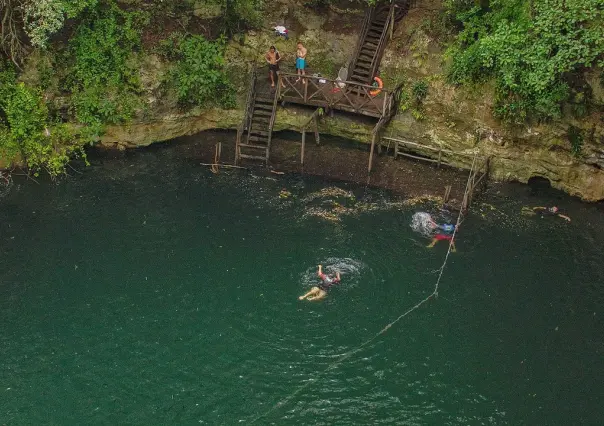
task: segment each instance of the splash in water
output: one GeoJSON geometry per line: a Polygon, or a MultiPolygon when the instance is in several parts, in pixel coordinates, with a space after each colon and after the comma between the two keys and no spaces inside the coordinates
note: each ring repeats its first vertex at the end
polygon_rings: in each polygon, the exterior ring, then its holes
{"type": "MultiPolygon", "coordinates": [[[[329,275],[334,275],[339,271],[343,279],[347,282],[357,282],[365,265],[361,261],[349,258],[341,258],[331,257],[317,263],[323,265],[323,272],[329,275]]],[[[308,267],[305,271],[300,274],[300,283],[305,287],[313,286],[317,285],[317,265],[313,265],[308,267]]]]}
{"type": "Polygon", "coordinates": [[[413,215],[411,223],[411,227],[414,231],[423,235],[429,237],[433,235],[436,229],[436,225],[432,217],[429,213],[425,212],[417,212],[413,215]]]}

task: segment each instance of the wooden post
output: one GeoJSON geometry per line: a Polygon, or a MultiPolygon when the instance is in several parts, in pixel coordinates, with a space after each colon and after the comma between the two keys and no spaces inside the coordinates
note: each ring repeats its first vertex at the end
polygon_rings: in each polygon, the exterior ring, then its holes
{"type": "Polygon", "coordinates": [[[302,131],[302,136],[301,155],[301,159],[300,157],[301,165],[305,164],[304,163],[305,146],[306,136],[306,131],[305,127],[302,131]]]}
{"type": "Polygon", "coordinates": [[[377,134],[373,134],[371,146],[370,151],[368,169],[368,173],[370,173],[372,169],[372,162],[373,160],[374,148],[377,134]]]}
{"type": "Polygon", "coordinates": [[[439,152],[438,159],[437,168],[440,168],[442,156],[442,146],[440,150],[439,148],[439,152]]]}
{"type": "Polygon", "coordinates": [[[445,194],[443,198],[443,206],[447,203],[448,203],[449,200],[452,187],[451,185],[447,185],[446,187],[445,185],[445,194]]]}
{"type": "Polygon", "coordinates": [[[239,145],[241,141],[241,137],[242,131],[239,129],[238,128],[236,141],[235,154],[234,165],[236,166],[238,165],[239,155],[239,145]]]}
{"type": "Polygon", "coordinates": [[[398,155],[399,142],[397,141],[395,141],[394,144],[394,158],[397,159],[398,155]]]}
{"type": "Polygon", "coordinates": [[[318,119],[316,115],[315,114],[313,122],[314,121],[315,136],[316,144],[319,145],[320,145],[320,137],[318,129],[318,119]]]}

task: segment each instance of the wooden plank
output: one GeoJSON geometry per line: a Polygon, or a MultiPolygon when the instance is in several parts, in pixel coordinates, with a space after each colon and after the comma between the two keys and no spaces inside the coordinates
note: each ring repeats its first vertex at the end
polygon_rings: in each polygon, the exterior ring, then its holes
{"type": "MultiPolygon", "coordinates": [[[[428,162],[435,163],[437,162],[437,160],[431,159],[424,157],[414,155],[403,152],[399,152],[399,155],[415,159],[428,162]]],[[[448,165],[447,163],[443,163],[443,164],[448,165]]]]}

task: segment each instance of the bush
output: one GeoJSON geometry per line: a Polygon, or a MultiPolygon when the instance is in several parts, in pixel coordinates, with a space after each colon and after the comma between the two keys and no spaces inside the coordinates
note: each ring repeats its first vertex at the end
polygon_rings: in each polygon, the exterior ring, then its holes
{"type": "Polygon", "coordinates": [[[112,2],[88,13],[80,24],[74,37],[70,42],[69,54],[72,62],[67,85],[72,91],[72,109],[78,121],[86,126],[87,132],[92,136],[99,135],[105,123],[117,123],[129,120],[140,103],[139,97],[140,89],[139,73],[132,55],[141,48],[140,33],[141,21],[145,21],[145,15],[121,10],[112,2]]]}
{"type": "Polygon", "coordinates": [[[204,106],[210,104],[219,105],[225,107],[233,107],[235,102],[234,89],[226,76],[224,55],[225,39],[220,39],[214,42],[206,40],[202,35],[185,36],[177,35],[161,43],[164,48],[168,45],[170,53],[176,58],[176,64],[171,74],[172,83],[177,93],[179,102],[184,105],[204,106]]]}
{"type": "Polygon", "coordinates": [[[27,86],[23,83],[17,83],[14,71],[5,65],[0,65],[0,156],[12,162],[20,161],[37,175],[40,170],[45,170],[53,177],[64,173],[67,164],[72,156],[86,156],[72,131],[64,124],[53,122],[49,119],[48,109],[39,90],[27,86]]]}
{"type": "Polygon", "coordinates": [[[419,80],[421,81],[418,81],[413,85],[412,90],[413,95],[418,103],[421,103],[426,97],[428,93],[428,84],[423,80],[419,80]]]}

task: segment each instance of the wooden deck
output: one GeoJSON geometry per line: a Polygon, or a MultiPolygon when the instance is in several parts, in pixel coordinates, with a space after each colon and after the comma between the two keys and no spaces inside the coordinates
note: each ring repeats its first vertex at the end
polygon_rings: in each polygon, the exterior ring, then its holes
{"type": "Polygon", "coordinates": [[[380,118],[390,114],[390,110],[393,93],[385,89],[377,90],[375,87],[359,83],[347,81],[346,82],[333,80],[322,77],[306,76],[281,72],[279,76],[278,97],[282,102],[306,105],[328,109],[340,110],[376,118],[380,118]]]}

